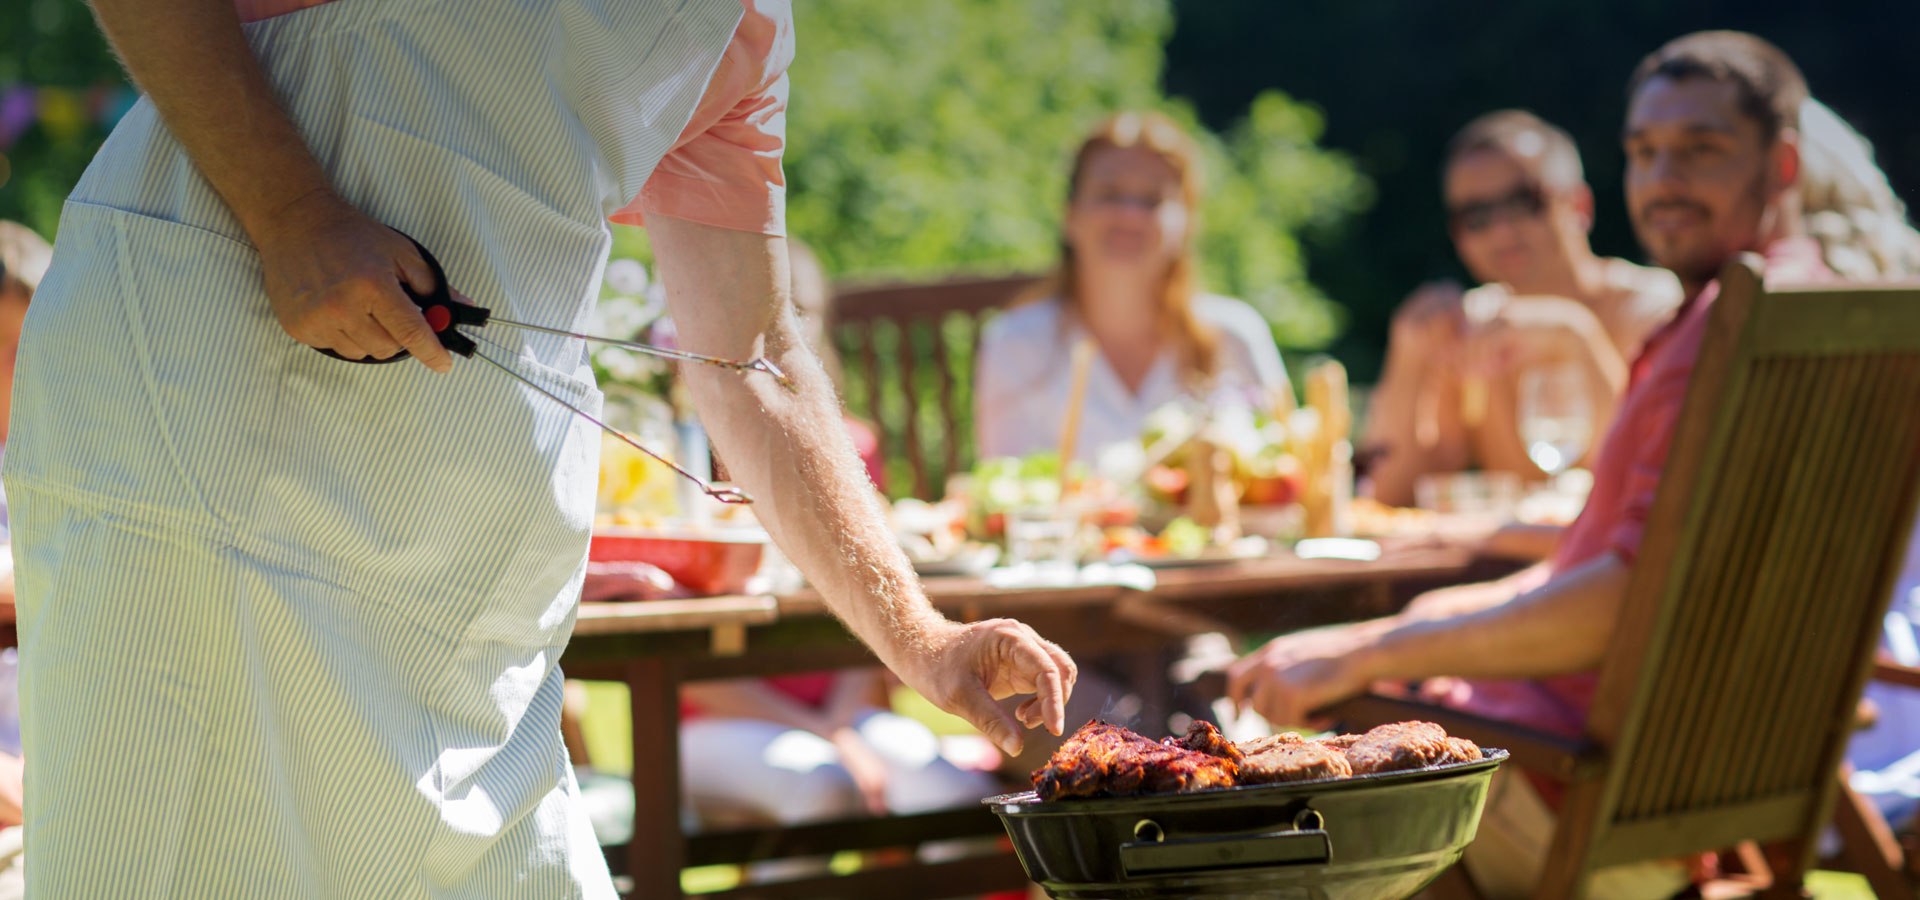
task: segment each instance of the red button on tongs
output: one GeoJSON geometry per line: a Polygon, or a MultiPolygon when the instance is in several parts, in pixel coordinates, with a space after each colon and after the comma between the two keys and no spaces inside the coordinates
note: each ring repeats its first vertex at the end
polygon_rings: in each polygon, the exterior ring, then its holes
{"type": "MultiPolygon", "coordinates": [[[[712,485],[682,467],[501,362],[480,351],[475,338],[458,330],[462,326],[501,325],[614,345],[659,357],[717,365],[741,372],[764,371],[789,390],[795,390],[792,381],[773,363],[763,357],[745,361],[726,359],[635,342],[573,332],[494,317],[486,307],[454,301],[443,268],[425,247],[408,236],[434,275],[434,288],[428,293],[417,292],[403,280],[400,286],[421,310],[442,345],[459,356],[481,359],[645,454],[665,464],[700,487],[709,496],[726,503],[752,503],[751,497],[734,487],[712,485]]],[[[348,359],[329,349],[320,349],[323,354],[343,361],[366,364],[390,364],[410,357],[406,350],[385,358],[348,359]]],[[[501,350],[507,349],[480,336],[479,340],[501,350]]]]}

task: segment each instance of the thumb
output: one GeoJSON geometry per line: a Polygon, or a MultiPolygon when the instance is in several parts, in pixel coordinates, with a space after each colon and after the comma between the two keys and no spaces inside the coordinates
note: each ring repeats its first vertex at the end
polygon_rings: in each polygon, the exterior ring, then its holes
{"type": "Polygon", "coordinates": [[[1025,744],[1022,731],[1011,715],[994,700],[986,689],[976,684],[970,684],[947,706],[947,711],[963,717],[1009,756],[1017,756],[1025,744]]]}

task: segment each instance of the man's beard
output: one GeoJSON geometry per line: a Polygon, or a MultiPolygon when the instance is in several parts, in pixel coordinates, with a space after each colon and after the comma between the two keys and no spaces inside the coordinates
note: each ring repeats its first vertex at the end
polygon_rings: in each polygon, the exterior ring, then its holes
{"type": "MultiPolygon", "coordinates": [[[[1714,213],[1701,204],[1691,201],[1676,202],[1703,214],[1704,236],[1700,242],[1688,246],[1675,248],[1668,254],[1660,254],[1656,241],[1643,240],[1642,244],[1656,264],[1671,271],[1685,284],[1703,284],[1716,278],[1721,270],[1737,253],[1749,250],[1764,252],[1763,234],[1767,209],[1766,173],[1763,169],[1742,193],[1743,199],[1727,212],[1732,218],[1751,214],[1753,219],[1746,239],[1730,246],[1721,240],[1714,213]]],[[[1659,207],[1677,205],[1674,201],[1647,206],[1635,219],[1641,222],[1659,207]]]]}

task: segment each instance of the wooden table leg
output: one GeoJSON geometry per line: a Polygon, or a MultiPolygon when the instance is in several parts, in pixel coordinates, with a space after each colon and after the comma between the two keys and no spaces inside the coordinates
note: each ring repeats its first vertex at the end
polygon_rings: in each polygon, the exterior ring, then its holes
{"type": "Polygon", "coordinates": [[[681,805],[678,736],[679,729],[678,670],[672,662],[654,657],[633,660],[624,667],[630,695],[633,736],[633,758],[634,826],[628,849],[628,870],[635,888],[630,897],[657,900],[681,897],[680,874],[686,860],[686,842],[680,819],[681,805]]]}

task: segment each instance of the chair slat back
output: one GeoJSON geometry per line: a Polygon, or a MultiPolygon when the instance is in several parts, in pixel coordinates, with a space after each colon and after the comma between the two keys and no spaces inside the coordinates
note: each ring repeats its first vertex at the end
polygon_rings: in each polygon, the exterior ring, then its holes
{"type": "Polygon", "coordinates": [[[889,460],[889,488],[896,494],[936,499],[944,490],[947,477],[970,469],[975,457],[971,420],[973,364],[983,320],[1038,281],[1033,275],[999,278],[965,278],[932,283],[904,283],[846,288],[836,292],[832,336],[843,359],[853,360],[845,398],[849,411],[876,424],[884,457],[889,460]]]}
{"type": "Polygon", "coordinates": [[[1726,271],[1635,569],[1615,648],[1602,673],[1591,728],[1616,754],[1601,808],[1602,832],[1674,835],[1661,849],[1666,856],[1714,848],[1726,833],[1763,840],[1802,834],[1829,805],[1835,772],[1920,495],[1920,287],[1850,287],[1766,292],[1755,259],[1746,259],[1726,271]],[[1686,829],[1632,828],[1662,821],[1688,823],[1686,829]],[[1743,819],[1714,826],[1716,813],[1743,819]]]}

